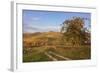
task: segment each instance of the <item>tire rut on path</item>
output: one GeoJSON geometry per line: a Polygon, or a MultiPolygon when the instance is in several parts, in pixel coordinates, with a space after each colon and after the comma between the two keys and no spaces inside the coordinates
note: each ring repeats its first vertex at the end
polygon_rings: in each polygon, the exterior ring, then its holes
{"type": "Polygon", "coordinates": [[[44,54],[54,61],[58,61],[59,59],[62,60],[71,60],[71,59],[63,56],[51,51],[47,51],[49,52],[45,52],[44,54]]]}

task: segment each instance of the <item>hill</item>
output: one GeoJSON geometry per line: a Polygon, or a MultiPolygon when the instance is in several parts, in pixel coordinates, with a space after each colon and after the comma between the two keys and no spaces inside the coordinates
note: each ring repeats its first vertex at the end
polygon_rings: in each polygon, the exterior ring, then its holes
{"type": "Polygon", "coordinates": [[[69,42],[62,40],[63,36],[62,33],[58,32],[55,32],[51,31],[49,32],[42,32],[28,33],[24,33],[23,36],[23,62],[35,62],[39,61],[37,62],[42,61],[50,61],[54,60],[52,61],[59,60],[57,61],[62,60],[75,60],[86,59],[90,59],[91,57],[91,47],[90,45],[86,45],[72,46],[73,45],[69,46],[69,42]]]}

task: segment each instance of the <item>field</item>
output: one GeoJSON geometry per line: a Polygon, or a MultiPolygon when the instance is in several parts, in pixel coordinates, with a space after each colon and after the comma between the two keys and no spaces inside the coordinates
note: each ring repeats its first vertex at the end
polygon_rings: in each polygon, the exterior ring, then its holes
{"type": "Polygon", "coordinates": [[[60,38],[63,36],[62,33],[58,32],[49,31],[51,32],[42,32],[28,33],[24,33],[23,36],[23,62],[34,62],[49,61],[55,61],[70,60],[77,60],[90,59],[91,57],[91,49],[90,45],[73,45],[72,47],[71,43],[66,42],[68,41],[61,40],[64,38],[60,38]]]}

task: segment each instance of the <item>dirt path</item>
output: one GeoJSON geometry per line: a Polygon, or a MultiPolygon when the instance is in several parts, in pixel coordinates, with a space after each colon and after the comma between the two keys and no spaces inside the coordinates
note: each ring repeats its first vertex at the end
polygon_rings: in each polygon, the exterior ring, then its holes
{"type": "Polygon", "coordinates": [[[56,56],[65,60],[71,60],[71,59],[63,56],[59,54],[55,53],[51,51],[49,51],[49,53],[56,56]]]}
{"type": "Polygon", "coordinates": [[[50,53],[45,52],[44,54],[54,61],[56,61],[58,60],[49,54],[50,53]]]}
{"type": "Polygon", "coordinates": [[[44,54],[54,61],[63,60],[71,60],[71,59],[63,56],[51,51],[47,52],[44,53],[44,54]]]}

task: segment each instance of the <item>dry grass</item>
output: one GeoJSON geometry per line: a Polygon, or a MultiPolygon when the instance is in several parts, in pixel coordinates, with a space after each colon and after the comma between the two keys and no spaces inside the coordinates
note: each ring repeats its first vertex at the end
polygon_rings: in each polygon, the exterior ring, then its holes
{"type": "Polygon", "coordinates": [[[44,52],[48,52],[51,51],[63,56],[72,59],[70,60],[75,60],[90,59],[91,57],[91,50],[90,45],[73,46],[69,46],[65,44],[68,42],[62,42],[61,39],[62,34],[58,32],[45,32],[41,33],[30,33],[32,34],[27,33],[23,34],[23,62],[32,62],[47,61],[52,61],[49,57],[44,54],[44,52]]]}

